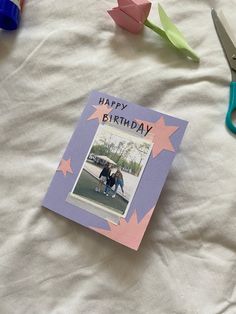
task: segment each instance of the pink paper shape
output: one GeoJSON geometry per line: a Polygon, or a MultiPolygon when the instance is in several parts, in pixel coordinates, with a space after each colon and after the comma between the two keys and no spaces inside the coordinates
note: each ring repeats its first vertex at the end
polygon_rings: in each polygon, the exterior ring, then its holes
{"type": "Polygon", "coordinates": [[[62,159],[58,168],[57,171],[61,171],[65,177],[67,174],[67,172],[73,174],[73,172],[71,168],[71,159],[66,160],[62,159]]]}
{"type": "Polygon", "coordinates": [[[153,123],[147,121],[137,120],[135,121],[140,124],[143,123],[145,127],[146,126],[148,125],[153,127],[149,134],[146,136],[151,139],[154,144],[152,149],[152,153],[153,157],[154,158],[160,154],[163,150],[171,151],[174,152],[175,150],[170,139],[171,135],[176,132],[176,130],[180,127],[174,126],[170,126],[165,124],[165,121],[163,116],[161,116],[160,119],[153,123]]]}
{"type": "Polygon", "coordinates": [[[121,10],[131,17],[132,17],[137,21],[142,23],[143,24],[146,20],[149,14],[151,8],[151,4],[149,1],[143,0],[118,0],[118,5],[121,10]]]}
{"type": "Polygon", "coordinates": [[[111,9],[113,10],[108,10],[108,12],[115,22],[116,24],[125,29],[133,33],[139,33],[143,28],[143,24],[146,20],[149,14],[151,8],[151,4],[149,1],[145,0],[118,0],[118,7],[111,9]]]}
{"type": "Polygon", "coordinates": [[[110,15],[115,22],[116,24],[132,33],[139,33],[143,28],[143,24],[137,21],[122,11],[118,8],[113,8],[112,10],[108,10],[109,15],[110,15]]]}
{"type": "Polygon", "coordinates": [[[154,210],[154,207],[153,206],[139,223],[138,223],[136,210],[134,213],[133,213],[128,223],[124,218],[120,218],[120,224],[116,225],[110,222],[108,222],[110,229],[111,230],[106,230],[98,228],[91,228],[99,233],[112,239],[113,240],[118,242],[135,250],[138,250],[141,241],[150,219],[154,210]]]}
{"type": "Polygon", "coordinates": [[[101,123],[103,119],[104,114],[109,114],[112,110],[112,108],[111,108],[106,105],[105,106],[105,102],[103,103],[102,104],[97,106],[93,106],[96,110],[94,112],[87,120],[99,119],[99,123],[101,123]]]}

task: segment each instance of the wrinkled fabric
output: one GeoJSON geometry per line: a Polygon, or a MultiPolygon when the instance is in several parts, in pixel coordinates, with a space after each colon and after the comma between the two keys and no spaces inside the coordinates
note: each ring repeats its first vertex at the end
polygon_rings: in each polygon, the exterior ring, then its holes
{"type": "MultiPolygon", "coordinates": [[[[168,14],[184,33],[188,41],[202,59],[199,65],[187,60],[147,28],[142,35],[133,35],[115,26],[106,11],[116,5],[116,1],[43,0],[39,1],[26,0],[20,30],[10,33],[0,31],[0,166],[0,313],[44,313],[92,313],[218,314],[236,314],[235,266],[236,239],[235,235],[236,217],[236,137],[228,133],[224,125],[229,95],[230,72],[212,23],[210,8],[223,9],[225,16],[235,11],[235,1],[210,1],[166,0],[163,5],[168,14]],[[60,216],[40,206],[42,200],[83,109],[90,91],[96,89],[153,109],[185,119],[190,122],[179,153],[175,160],[139,251],[135,252],[60,216]]],[[[153,1],[150,19],[157,22],[157,1],[153,1]]]]}

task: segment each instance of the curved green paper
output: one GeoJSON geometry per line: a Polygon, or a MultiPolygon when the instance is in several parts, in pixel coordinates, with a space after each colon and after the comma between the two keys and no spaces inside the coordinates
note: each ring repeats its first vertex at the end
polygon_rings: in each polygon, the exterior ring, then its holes
{"type": "Polygon", "coordinates": [[[193,50],[189,45],[183,35],[179,30],[173,23],[167,15],[164,10],[160,4],[158,4],[158,10],[160,18],[161,23],[166,34],[166,35],[171,43],[184,54],[189,57],[193,60],[197,62],[199,62],[199,58],[193,50]]]}

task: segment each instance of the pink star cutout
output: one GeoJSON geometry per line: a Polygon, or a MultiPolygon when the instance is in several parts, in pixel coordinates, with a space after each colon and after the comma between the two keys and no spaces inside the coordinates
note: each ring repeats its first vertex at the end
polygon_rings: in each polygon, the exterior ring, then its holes
{"type": "Polygon", "coordinates": [[[109,230],[105,230],[100,228],[95,228],[91,227],[91,228],[99,233],[112,239],[113,240],[118,242],[135,250],[138,250],[138,248],[142,239],[150,219],[154,210],[154,208],[155,207],[151,208],[140,222],[138,222],[136,210],[133,214],[128,222],[123,218],[121,218],[119,223],[118,225],[114,225],[113,223],[108,222],[109,226],[109,230]]]}
{"type": "Polygon", "coordinates": [[[68,171],[70,173],[73,174],[73,172],[71,168],[71,159],[66,160],[62,159],[58,168],[57,171],[61,171],[65,177],[66,176],[68,171]]]}
{"type": "Polygon", "coordinates": [[[153,144],[152,153],[154,159],[157,156],[164,150],[170,151],[174,152],[175,150],[170,139],[171,135],[180,127],[176,126],[169,126],[165,124],[165,121],[163,116],[161,116],[160,119],[155,122],[154,123],[140,120],[136,120],[139,124],[143,123],[145,127],[146,126],[152,126],[153,127],[150,132],[147,136],[148,137],[152,140],[153,144]]]}
{"type": "Polygon", "coordinates": [[[99,123],[101,123],[103,119],[104,114],[109,114],[112,110],[112,108],[109,108],[106,104],[105,106],[105,102],[101,103],[103,104],[96,106],[92,106],[96,109],[95,112],[86,120],[98,119],[99,121],[99,123]]]}

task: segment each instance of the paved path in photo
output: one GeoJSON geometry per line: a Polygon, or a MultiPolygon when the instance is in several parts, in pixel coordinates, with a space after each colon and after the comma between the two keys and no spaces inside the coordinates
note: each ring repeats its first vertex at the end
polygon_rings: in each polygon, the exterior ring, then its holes
{"type": "MultiPolygon", "coordinates": [[[[138,179],[137,177],[133,175],[122,171],[123,176],[124,180],[124,186],[125,198],[126,200],[130,200],[131,197],[134,192],[134,188],[137,184],[138,183],[138,179]]],[[[94,164],[89,162],[86,162],[84,167],[87,171],[93,175],[98,178],[102,169],[94,164]]],[[[122,195],[121,193],[120,186],[118,189],[118,194],[122,195]]],[[[115,169],[111,172],[115,172],[117,170],[115,169]]]]}
{"type": "Polygon", "coordinates": [[[121,214],[123,214],[128,204],[128,202],[126,201],[118,195],[114,198],[112,198],[110,194],[110,196],[106,196],[103,192],[97,192],[96,193],[95,188],[98,184],[98,180],[93,176],[89,173],[87,171],[83,170],[81,174],[80,178],[75,188],[74,193],[81,196],[93,201],[98,204],[103,205],[108,208],[121,214]]]}

